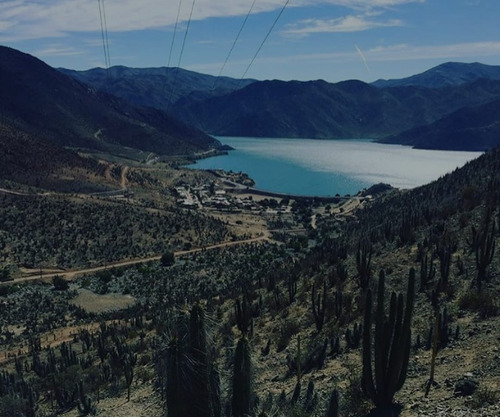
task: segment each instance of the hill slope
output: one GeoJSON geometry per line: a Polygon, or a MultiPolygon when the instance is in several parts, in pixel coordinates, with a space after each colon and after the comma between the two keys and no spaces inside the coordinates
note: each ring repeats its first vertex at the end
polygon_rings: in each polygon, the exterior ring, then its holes
{"type": "Polygon", "coordinates": [[[481,151],[500,145],[500,99],[480,106],[463,108],[429,125],[418,127],[380,140],[381,143],[394,143],[408,145],[418,148],[430,149],[437,147],[441,149],[458,150],[481,151]]]}
{"type": "Polygon", "coordinates": [[[479,63],[466,63],[448,62],[430,69],[422,73],[407,78],[386,80],[380,79],[371,84],[379,88],[405,86],[419,86],[431,88],[440,88],[445,86],[460,85],[475,81],[482,78],[496,80],[500,80],[500,66],[492,66],[479,63]]]}
{"type": "Polygon", "coordinates": [[[94,90],[71,78],[66,76],[33,57],[10,48],[0,47],[0,115],[17,127],[34,135],[40,135],[59,145],[100,149],[108,149],[118,145],[165,154],[173,154],[186,153],[218,146],[218,141],[167,116],[158,110],[136,108],[124,101],[94,90]]]}

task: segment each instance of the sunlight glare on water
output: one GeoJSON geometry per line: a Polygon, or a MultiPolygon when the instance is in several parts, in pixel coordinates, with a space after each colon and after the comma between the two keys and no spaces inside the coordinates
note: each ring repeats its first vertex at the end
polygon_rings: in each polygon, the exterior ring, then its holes
{"type": "Polygon", "coordinates": [[[256,182],[256,187],[271,191],[305,195],[317,195],[354,194],[361,189],[380,182],[387,183],[398,188],[411,188],[428,183],[479,156],[481,152],[470,152],[419,150],[404,146],[379,144],[366,140],[328,140],[243,138],[221,137],[220,141],[235,148],[229,155],[203,160],[190,167],[202,169],[221,169],[247,172],[256,182]]]}

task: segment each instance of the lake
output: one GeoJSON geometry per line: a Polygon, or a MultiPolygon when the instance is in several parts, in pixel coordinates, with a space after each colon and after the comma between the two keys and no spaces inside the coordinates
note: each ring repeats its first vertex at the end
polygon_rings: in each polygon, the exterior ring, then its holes
{"type": "Polygon", "coordinates": [[[234,148],[229,154],[200,160],[188,168],[205,169],[219,169],[246,172],[256,183],[256,188],[274,192],[313,196],[326,196],[356,194],[359,190],[381,182],[390,184],[398,188],[411,188],[428,183],[478,157],[481,152],[470,152],[419,150],[405,146],[380,144],[367,140],[354,139],[346,140],[330,140],[224,137],[217,137],[221,142],[234,148]]]}

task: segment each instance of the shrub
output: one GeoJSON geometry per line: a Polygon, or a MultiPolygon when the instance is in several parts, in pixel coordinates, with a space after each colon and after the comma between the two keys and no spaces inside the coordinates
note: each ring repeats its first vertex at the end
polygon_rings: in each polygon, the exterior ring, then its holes
{"type": "Polygon", "coordinates": [[[500,307],[498,302],[491,294],[483,292],[479,292],[469,291],[461,296],[459,300],[459,307],[464,310],[468,310],[477,312],[481,318],[485,318],[497,316],[500,312],[500,307]]]}

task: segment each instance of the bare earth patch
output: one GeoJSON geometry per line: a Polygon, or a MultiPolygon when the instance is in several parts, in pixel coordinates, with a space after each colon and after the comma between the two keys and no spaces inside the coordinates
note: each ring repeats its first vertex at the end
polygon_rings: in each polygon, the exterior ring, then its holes
{"type": "Polygon", "coordinates": [[[112,293],[103,295],[96,294],[89,290],[81,288],[78,291],[78,296],[71,303],[90,313],[98,314],[101,313],[125,309],[135,304],[135,299],[130,295],[125,295],[112,293]]]}

